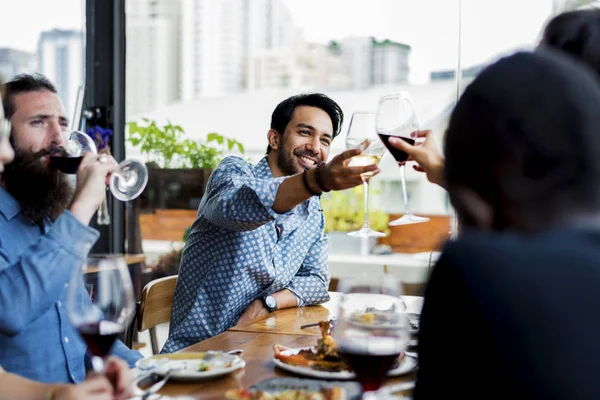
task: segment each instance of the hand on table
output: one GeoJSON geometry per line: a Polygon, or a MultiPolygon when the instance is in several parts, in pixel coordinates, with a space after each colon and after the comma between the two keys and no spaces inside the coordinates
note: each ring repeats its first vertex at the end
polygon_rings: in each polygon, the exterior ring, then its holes
{"type": "Polygon", "coordinates": [[[261,316],[269,314],[268,309],[264,305],[261,299],[257,299],[252,302],[244,312],[234,327],[239,328],[249,324],[253,320],[261,316]]]}
{"type": "Polygon", "coordinates": [[[103,376],[94,375],[89,377],[83,382],[76,385],[65,385],[58,388],[54,391],[51,397],[52,400],[78,400],[82,399],[93,400],[113,400],[113,387],[107,378],[103,376]]]}
{"type": "Polygon", "coordinates": [[[114,399],[127,399],[133,396],[133,386],[132,388],[133,377],[128,365],[122,360],[114,356],[112,356],[107,359],[106,364],[105,375],[111,383],[114,390],[114,399]]]}

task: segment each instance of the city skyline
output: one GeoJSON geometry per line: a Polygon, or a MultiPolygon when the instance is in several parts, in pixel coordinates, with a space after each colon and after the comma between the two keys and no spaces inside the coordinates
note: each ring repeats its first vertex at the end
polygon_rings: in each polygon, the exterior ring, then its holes
{"type": "MultiPolygon", "coordinates": [[[[427,81],[431,71],[455,67],[457,63],[458,13],[458,1],[438,0],[421,1],[375,0],[356,2],[346,2],[342,0],[282,0],[290,11],[294,24],[300,28],[308,42],[324,43],[352,36],[373,36],[378,39],[389,39],[411,45],[411,81],[417,83],[427,81]]],[[[524,4],[519,0],[462,0],[463,8],[463,65],[473,65],[485,62],[503,52],[518,47],[530,46],[537,41],[541,28],[553,11],[554,0],[530,0],[524,4]]],[[[42,0],[23,0],[11,6],[14,17],[0,25],[0,46],[34,52],[40,32],[56,28],[84,30],[84,17],[83,0],[63,0],[60,8],[42,0]],[[26,19],[28,24],[21,23],[26,19]]]]}

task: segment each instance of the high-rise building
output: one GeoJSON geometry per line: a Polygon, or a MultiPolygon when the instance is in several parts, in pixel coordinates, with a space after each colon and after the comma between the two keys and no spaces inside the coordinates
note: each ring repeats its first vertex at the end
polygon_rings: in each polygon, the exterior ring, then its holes
{"type": "Polygon", "coordinates": [[[299,34],[293,25],[291,14],[285,5],[279,0],[251,0],[248,5],[247,43],[246,89],[259,89],[269,87],[286,87],[295,85],[294,81],[299,75],[294,61],[297,45],[304,45],[299,34]],[[274,72],[274,76],[269,75],[274,72]]]}
{"type": "Polygon", "coordinates": [[[147,112],[151,112],[179,100],[181,96],[181,36],[182,0],[128,0],[126,4],[127,19],[126,84],[126,115],[139,116],[147,112]]]}
{"type": "Polygon", "coordinates": [[[0,48],[0,75],[4,80],[8,80],[14,76],[21,73],[33,73],[37,68],[37,58],[35,54],[19,50],[8,48],[0,48]]]}
{"type": "Polygon", "coordinates": [[[73,30],[56,30],[45,31],[40,34],[38,45],[38,56],[39,64],[38,71],[43,74],[55,84],[65,107],[68,116],[73,115],[78,87],[84,84],[84,79],[83,75],[84,67],[84,40],[82,32],[73,30]]]}
{"type": "Polygon", "coordinates": [[[372,75],[373,71],[373,39],[370,37],[349,37],[337,42],[332,42],[330,46],[338,46],[344,61],[345,69],[348,76],[350,85],[348,89],[357,90],[361,90],[370,87],[373,79],[372,75]]]}
{"type": "Polygon", "coordinates": [[[409,66],[408,61],[410,53],[410,46],[389,40],[379,41],[372,37],[349,37],[337,42],[332,42],[329,46],[338,48],[343,58],[351,89],[360,90],[376,85],[395,84],[407,82],[409,73],[409,66]]]}
{"type": "Polygon", "coordinates": [[[182,73],[182,99],[189,100],[201,96],[222,94],[240,91],[246,87],[246,74],[248,47],[249,0],[184,0],[182,27],[182,50],[183,54],[182,73]]]}
{"type": "MultiPolygon", "coordinates": [[[[257,88],[263,75],[262,65],[277,63],[276,69],[288,69],[287,65],[282,67],[281,52],[288,52],[293,49],[295,37],[294,28],[290,12],[281,0],[184,0],[183,25],[183,33],[182,96],[184,100],[257,88]]],[[[288,65],[290,60],[283,60],[283,64],[288,65]]]]}
{"type": "Polygon", "coordinates": [[[388,40],[379,42],[373,39],[372,56],[373,62],[372,85],[400,84],[408,81],[409,69],[408,60],[411,48],[408,45],[388,40]]]}
{"type": "Polygon", "coordinates": [[[348,85],[348,79],[344,67],[343,60],[339,54],[332,52],[328,46],[299,42],[291,48],[276,50],[265,50],[254,57],[252,61],[253,65],[253,74],[250,80],[252,89],[265,89],[292,88],[300,90],[326,90],[345,89],[348,85]]]}

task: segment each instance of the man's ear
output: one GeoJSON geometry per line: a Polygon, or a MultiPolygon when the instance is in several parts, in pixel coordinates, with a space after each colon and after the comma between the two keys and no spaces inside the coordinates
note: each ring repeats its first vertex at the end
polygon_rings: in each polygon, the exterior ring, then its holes
{"type": "Polygon", "coordinates": [[[470,188],[460,186],[454,190],[451,197],[452,203],[457,212],[461,226],[469,227],[481,230],[490,231],[494,229],[494,211],[491,205],[470,188]]]}
{"type": "Polygon", "coordinates": [[[281,138],[281,134],[275,130],[271,128],[268,132],[268,140],[270,147],[274,150],[278,150],[281,138]]]}

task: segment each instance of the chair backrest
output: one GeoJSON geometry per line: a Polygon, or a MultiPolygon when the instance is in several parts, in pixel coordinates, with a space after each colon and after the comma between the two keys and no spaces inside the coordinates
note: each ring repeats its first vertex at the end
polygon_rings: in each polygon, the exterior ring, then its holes
{"type": "Polygon", "coordinates": [[[176,283],[178,275],[174,275],[154,280],[150,282],[144,287],[141,299],[137,323],[137,330],[141,332],[162,323],[169,322],[176,283]]]}

